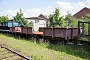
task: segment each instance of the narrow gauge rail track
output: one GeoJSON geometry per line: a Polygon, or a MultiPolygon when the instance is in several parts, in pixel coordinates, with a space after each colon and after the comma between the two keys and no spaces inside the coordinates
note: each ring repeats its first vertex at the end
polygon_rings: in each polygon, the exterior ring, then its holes
{"type": "Polygon", "coordinates": [[[24,56],[23,55],[11,50],[8,48],[4,46],[0,45],[0,60],[32,60],[24,56]]]}

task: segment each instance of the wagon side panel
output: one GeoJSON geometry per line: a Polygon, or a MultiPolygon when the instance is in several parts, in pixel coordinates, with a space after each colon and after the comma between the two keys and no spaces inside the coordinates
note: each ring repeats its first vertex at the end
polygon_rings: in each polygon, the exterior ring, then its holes
{"type": "Polygon", "coordinates": [[[44,35],[44,36],[48,36],[52,37],[52,28],[44,28],[44,33],[43,31],[44,35]]]}
{"type": "Polygon", "coordinates": [[[32,34],[32,27],[28,27],[27,30],[27,34],[32,34]]]}
{"type": "Polygon", "coordinates": [[[65,38],[66,34],[66,29],[64,28],[54,28],[53,31],[53,36],[56,37],[61,38],[65,38]]]}

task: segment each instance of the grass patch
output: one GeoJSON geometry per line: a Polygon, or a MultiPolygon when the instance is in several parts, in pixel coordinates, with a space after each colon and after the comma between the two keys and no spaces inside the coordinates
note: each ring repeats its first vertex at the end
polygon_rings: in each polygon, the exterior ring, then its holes
{"type": "Polygon", "coordinates": [[[0,34],[0,44],[4,45],[12,49],[13,50],[17,51],[24,55],[29,57],[33,59],[31,60],[89,60],[90,59],[89,55],[90,56],[89,52],[90,54],[90,49],[89,51],[90,47],[89,49],[90,45],[88,45],[88,44],[84,46],[80,46],[68,45],[59,45],[61,46],[48,44],[43,43],[37,44],[36,42],[32,43],[32,42],[28,40],[29,41],[21,39],[20,41],[20,39],[16,39],[11,37],[6,36],[2,34],[0,34]]]}

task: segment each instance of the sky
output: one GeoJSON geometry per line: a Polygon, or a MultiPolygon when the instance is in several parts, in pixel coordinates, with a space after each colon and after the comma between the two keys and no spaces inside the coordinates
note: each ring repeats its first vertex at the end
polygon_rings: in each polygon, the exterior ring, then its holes
{"type": "Polygon", "coordinates": [[[0,0],[0,14],[1,16],[4,15],[6,16],[7,14],[9,18],[10,19],[14,18],[11,16],[15,16],[18,10],[19,12],[19,8],[20,10],[21,8],[24,15],[24,17],[36,17],[41,14],[43,14],[47,15],[51,14],[55,11],[55,7],[59,7],[60,11],[60,15],[63,16],[67,15],[67,11],[68,11],[73,15],[85,7],[90,8],[90,0],[0,0]]]}

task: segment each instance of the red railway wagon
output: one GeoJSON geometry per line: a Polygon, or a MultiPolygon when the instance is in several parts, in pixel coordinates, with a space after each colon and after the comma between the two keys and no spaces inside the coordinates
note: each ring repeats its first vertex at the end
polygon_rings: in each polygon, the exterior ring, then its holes
{"type": "Polygon", "coordinates": [[[32,27],[10,27],[10,31],[9,32],[19,33],[24,34],[32,34],[32,27]]]}
{"type": "Polygon", "coordinates": [[[73,38],[78,36],[78,28],[39,28],[39,31],[42,32],[43,32],[43,36],[47,37],[56,38],[62,38],[69,39],[73,39],[73,38]]]}
{"type": "Polygon", "coordinates": [[[21,33],[21,27],[10,27],[10,31],[8,32],[20,33],[21,33]]]}
{"type": "Polygon", "coordinates": [[[28,27],[27,30],[27,34],[32,34],[32,27],[28,27]]]}
{"type": "Polygon", "coordinates": [[[27,30],[28,32],[27,27],[22,27],[21,30],[21,34],[27,34],[27,30]]]}
{"type": "MultiPolygon", "coordinates": [[[[38,37],[36,38],[44,38],[42,37],[46,38],[54,40],[53,39],[59,40],[57,39],[62,39],[62,38],[66,40],[71,39],[75,38],[73,37],[78,37],[78,28],[47,28],[45,27],[39,28],[39,32],[34,32],[32,31],[32,27],[11,27],[10,30],[10,32],[19,33],[20,34],[24,34],[30,36],[28,35],[33,35],[34,37],[34,35],[38,37]]],[[[81,30],[80,29],[80,31],[81,31],[81,30]]]]}
{"type": "Polygon", "coordinates": [[[14,27],[10,27],[10,31],[8,32],[13,32],[14,27]]]}

